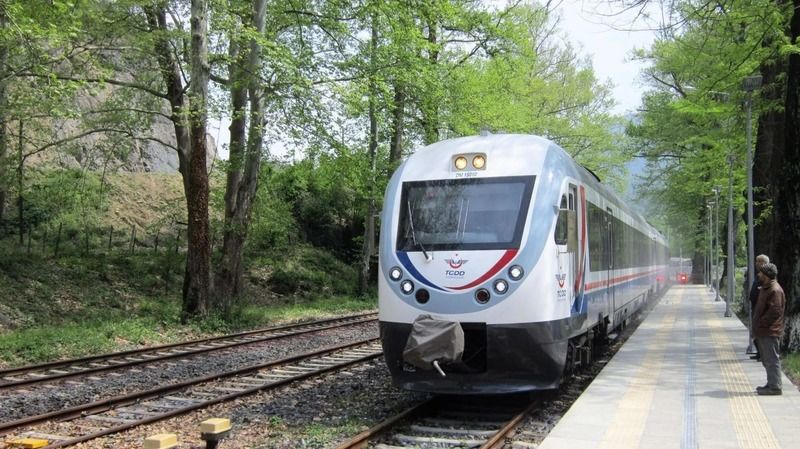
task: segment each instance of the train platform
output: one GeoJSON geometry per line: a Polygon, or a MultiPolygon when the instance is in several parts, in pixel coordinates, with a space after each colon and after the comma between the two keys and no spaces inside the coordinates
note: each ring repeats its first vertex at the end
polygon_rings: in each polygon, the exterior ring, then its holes
{"type": "Polygon", "coordinates": [[[725,302],[714,302],[714,295],[706,286],[673,286],[668,290],[635,332],[551,431],[538,449],[620,449],[643,448],[651,449],[724,448],[800,448],[800,393],[784,374],[782,396],[757,396],[755,388],[766,383],[766,374],[762,365],[745,354],[748,343],[748,331],[737,317],[724,318],[725,302]]]}

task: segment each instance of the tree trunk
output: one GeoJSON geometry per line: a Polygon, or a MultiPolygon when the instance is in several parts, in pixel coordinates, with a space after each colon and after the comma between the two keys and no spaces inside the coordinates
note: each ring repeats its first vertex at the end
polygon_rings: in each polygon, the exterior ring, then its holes
{"type": "MultiPolygon", "coordinates": [[[[261,48],[255,39],[250,39],[249,54],[246,62],[240,57],[239,44],[232,39],[230,53],[232,63],[230,67],[232,106],[234,117],[231,124],[231,149],[225,197],[225,225],[223,241],[222,259],[215,275],[214,289],[217,302],[225,311],[229,310],[235,299],[242,292],[243,251],[249,227],[252,207],[257,191],[261,165],[264,128],[264,105],[263,90],[257,77],[245,78],[245,74],[256,74],[261,64],[261,48]],[[248,96],[250,104],[250,125],[247,143],[245,148],[245,121],[244,117],[248,96]]],[[[263,34],[265,28],[266,0],[254,0],[252,21],[252,26],[258,35],[263,34]]]]}
{"type": "Polygon", "coordinates": [[[371,53],[371,70],[369,82],[369,142],[368,155],[370,162],[370,170],[367,188],[368,205],[364,223],[364,232],[362,250],[361,268],[359,274],[359,291],[360,295],[366,295],[369,287],[370,273],[370,263],[373,250],[373,244],[375,233],[375,208],[374,191],[377,149],[377,118],[376,103],[378,94],[375,79],[376,74],[372,71],[376,65],[376,61],[378,34],[374,16],[372,20],[371,53]]]}
{"type": "MultiPolygon", "coordinates": [[[[423,131],[425,144],[431,144],[439,141],[439,118],[438,93],[434,95],[430,92],[422,99],[423,131]]],[[[433,18],[428,18],[427,22],[428,28],[428,34],[427,39],[431,47],[429,58],[429,62],[435,74],[435,69],[438,64],[439,52],[437,48],[438,44],[438,37],[437,33],[438,25],[438,21],[433,18]]]]}
{"type": "Polygon", "coordinates": [[[405,88],[399,81],[395,81],[394,90],[394,98],[392,114],[392,129],[391,144],[389,156],[389,167],[392,172],[400,163],[402,156],[402,152],[405,112],[405,103],[406,99],[405,88]]]}
{"type": "Polygon", "coordinates": [[[208,206],[209,190],[206,162],[207,156],[207,147],[206,133],[207,117],[206,104],[208,91],[209,73],[207,46],[207,19],[208,7],[207,0],[191,0],[191,53],[190,120],[191,151],[189,159],[189,186],[187,200],[188,224],[187,278],[184,283],[182,320],[186,321],[190,316],[204,316],[208,314],[210,278],[210,248],[208,206]]]}
{"type": "MultiPolygon", "coordinates": [[[[781,171],[784,159],[784,141],[786,137],[785,122],[785,112],[770,110],[759,115],[757,133],[753,158],[753,210],[754,232],[754,254],[766,254],[772,257],[778,247],[776,240],[778,236],[774,213],[766,214],[766,210],[770,212],[781,185],[775,183],[775,174],[781,171]]],[[[760,95],[764,102],[782,103],[785,96],[785,82],[782,78],[787,66],[783,61],[772,61],[768,64],[763,64],[759,70],[764,80],[760,95]]]]}
{"type": "MultiPolygon", "coordinates": [[[[0,223],[2,223],[4,218],[6,199],[8,186],[6,184],[6,180],[10,178],[6,175],[7,171],[7,126],[8,118],[6,89],[8,77],[7,71],[8,53],[8,47],[0,41],[0,223]]],[[[7,20],[5,6],[5,2],[0,5],[0,32],[4,32],[7,25],[7,20]]]]}
{"type": "Polygon", "coordinates": [[[161,70],[161,74],[167,89],[167,97],[170,104],[171,112],[170,118],[173,124],[176,139],[179,168],[183,181],[185,194],[188,200],[189,194],[189,172],[188,168],[190,149],[190,138],[186,112],[184,108],[186,103],[185,90],[182,80],[180,65],[174,53],[170,42],[166,35],[168,30],[165,10],[162,6],[158,8],[149,7],[145,9],[151,32],[162,33],[155,45],[156,55],[161,70]]]}
{"type": "MultiPolygon", "coordinates": [[[[184,276],[182,321],[194,315],[205,315],[208,310],[208,299],[210,248],[210,242],[208,236],[208,181],[205,156],[205,115],[192,117],[202,122],[201,146],[195,154],[192,147],[196,143],[190,134],[189,115],[186,110],[186,90],[183,84],[181,68],[168,36],[169,30],[166,18],[166,11],[163,6],[144,7],[151,32],[160,33],[155,44],[156,55],[167,91],[167,96],[171,109],[171,119],[175,133],[180,172],[182,176],[187,205],[188,217],[187,260],[184,276]],[[197,153],[202,153],[202,160],[193,159],[197,166],[190,169],[190,155],[201,155],[197,153]],[[192,181],[193,172],[199,173],[199,181],[192,181]]],[[[207,90],[207,80],[208,68],[206,63],[206,82],[202,86],[202,73],[193,89],[207,90]]],[[[194,19],[195,6],[193,1],[192,19],[193,35],[195,26],[201,26],[194,19]]],[[[205,102],[205,94],[199,101],[205,102]]],[[[193,121],[192,128],[197,124],[193,121]]]]}
{"type": "Polygon", "coordinates": [[[25,158],[23,152],[23,145],[24,141],[23,137],[24,123],[20,118],[19,124],[18,145],[17,178],[18,182],[18,219],[19,243],[21,247],[24,242],[24,168],[25,158]]]}
{"type": "MultiPolygon", "coordinates": [[[[793,352],[800,350],[800,134],[798,129],[800,125],[800,55],[792,53],[788,59],[784,116],[785,120],[784,134],[785,140],[782,168],[778,173],[776,184],[779,189],[775,206],[775,236],[776,242],[774,258],[779,270],[779,282],[782,286],[786,295],[787,328],[785,333],[788,349],[793,352]]],[[[796,42],[800,34],[800,0],[793,0],[794,10],[789,29],[791,42],[796,42]]]]}

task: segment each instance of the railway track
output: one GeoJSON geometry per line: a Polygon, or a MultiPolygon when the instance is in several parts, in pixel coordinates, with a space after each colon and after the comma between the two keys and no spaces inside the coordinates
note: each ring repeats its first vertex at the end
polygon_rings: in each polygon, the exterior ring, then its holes
{"type": "Polygon", "coordinates": [[[0,370],[0,391],[54,381],[118,370],[135,366],[180,358],[187,358],[215,351],[219,351],[262,342],[372,321],[376,319],[376,313],[365,313],[349,316],[274,327],[209,338],[126,351],[103,354],[74,359],[57,361],[8,369],[0,370]]]}
{"type": "Polygon", "coordinates": [[[523,448],[535,448],[537,436],[517,431],[518,426],[542,403],[541,399],[527,395],[507,396],[438,396],[394,416],[340,445],[337,449],[359,449],[363,448],[384,449],[417,448],[421,449],[450,447],[455,448],[467,448],[498,449],[506,447],[523,448]]]}
{"type": "Polygon", "coordinates": [[[49,440],[46,449],[61,448],[162,420],[261,391],[272,389],[307,378],[338,370],[379,357],[383,354],[378,338],[371,338],[365,340],[311,352],[263,364],[251,366],[226,373],[194,379],[180,383],[122,396],[0,424],[0,434],[6,441],[24,438],[35,438],[49,440]]]}

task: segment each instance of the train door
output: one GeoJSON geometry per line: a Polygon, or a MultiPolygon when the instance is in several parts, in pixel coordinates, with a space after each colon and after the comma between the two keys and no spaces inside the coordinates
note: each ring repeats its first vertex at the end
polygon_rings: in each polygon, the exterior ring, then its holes
{"type": "Polygon", "coordinates": [[[604,259],[603,264],[605,268],[604,278],[605,276],[606,291],[608,295],[608,303],[612,305],[612,311],[616,311],[615,295],[614,288],[612,285],[614,265],[614,245],[613,212],[611,208],[607,206],[606,211],[606,229],[604,241],[603,256],[604,259]]]}
{"type": "Polygon", "coordinates": [[[582,244],[578,240],[578,226],[577,219],[578,215],[577,206],[577,186],[570,184],[568,195],[568,208],[569,212],[568,227],[568,254],[570,259],[571,271],[571,278],[570,282],[573,287],[572,297],[574,298],[579,294],[580,288],[579,281],[581,268],[579,265],[578,247],[582,244]]]}
{"type": "Polygon", "coordinates": [[[564,299],[571,298],[574,313],[581,310],[578,296],[578,272],[577,251],[578,247],[577,232],[577,213],[576,209],[577,187],[570,184],[568,190],[561,198],[555,232],[555,240],[558,250],[558,272],[556,276],[559,287],[558,295],[564,299]]]}

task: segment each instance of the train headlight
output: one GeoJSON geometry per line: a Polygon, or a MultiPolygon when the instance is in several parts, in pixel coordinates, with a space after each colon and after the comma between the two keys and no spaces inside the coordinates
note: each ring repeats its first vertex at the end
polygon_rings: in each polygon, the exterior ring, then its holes
{"type": "Polygon", "coordinates": [[[517,281],[521,279],[524,274],[524,270],[521,266],[517,265],[513,265],[515,266],[510,267],[508,271],[509,276],[512,280],[517,281]]]}
{"type": "Polygon", "coordinates": [[[454,161],[454,164],[457,170],[464,170],[467,166],[467,161],[466,157],[462,156],[458,156],[454,161]]]}
{"type": "Polygon", "coordinates": [[[475,298],[477,302],[481,304],[485,304],[489,302],[491,296],[488,290],[483,288],[480,289],[475,292],[475,298]]]}
{"type": "Polygon", "coordinates": [[[508,282],[503,279],[499,279],[494,282],[493,287],[495,292],[502,295],[508,291],[508,282]]]}
{"type": "Polygon", "coordinates": [[[407,279],[403,281],[400,284],[401,291],[405,294],[409,294],[414,291],[414,286],[413,282],[407,279]]]}
{"type": "Polygon", "coordinates": [[[482,155],[477,155],[473,158],[472,163],[473,167],[477,169],[483,169],[485,166],[486,160],[484,156],[482,155]]]}
{"type": "Polygon", "coordinates": [[[390,279],[394,281],[398,281],[402,278],[403,274],[402,270],[398,267],[395,266],[390,269],[389,274],[390,279]]]}

